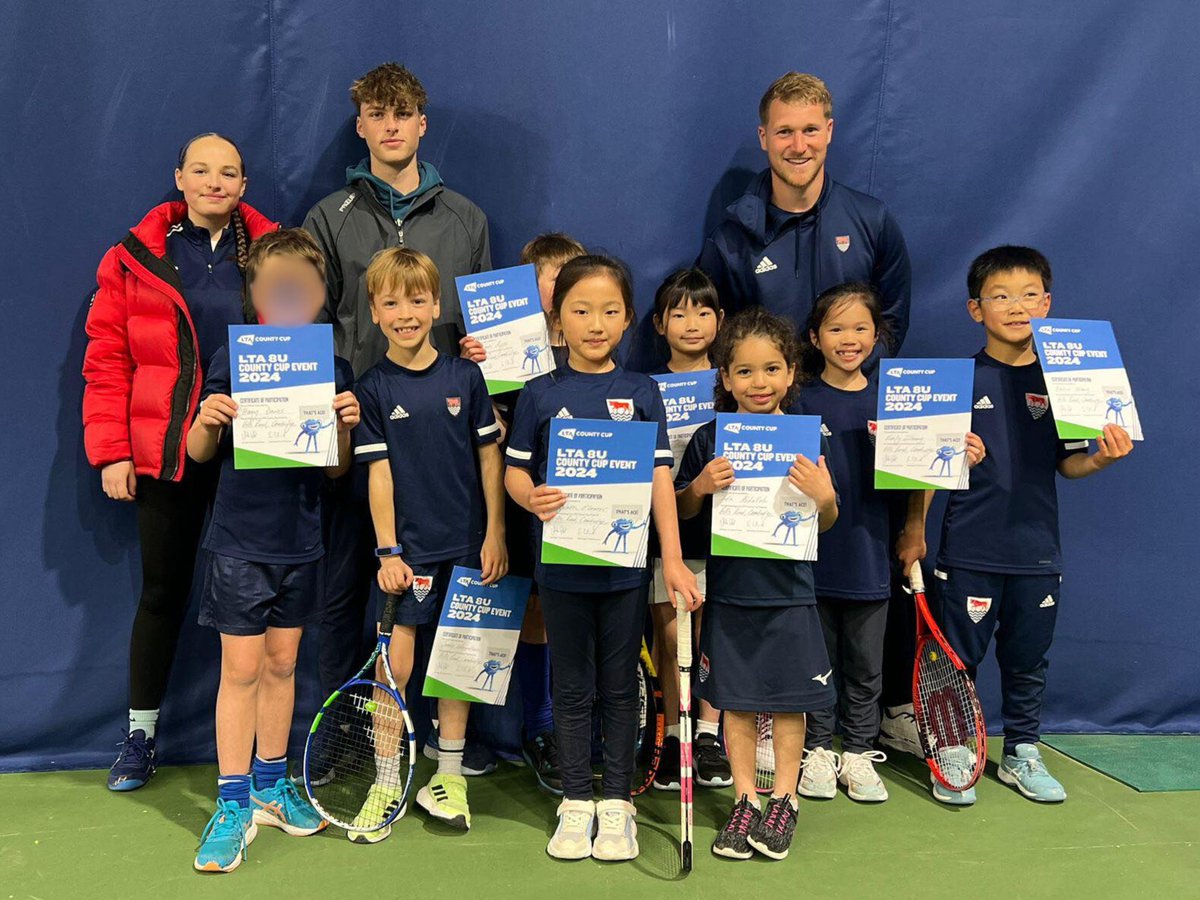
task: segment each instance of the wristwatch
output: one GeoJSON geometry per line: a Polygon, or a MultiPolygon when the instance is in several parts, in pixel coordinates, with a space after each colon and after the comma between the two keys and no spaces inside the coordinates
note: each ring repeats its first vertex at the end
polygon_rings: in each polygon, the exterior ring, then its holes
{"type": "Polygon", "coordinates": [[[394,545],[396,546],[382,547],[377,547],[374,552],[376,557],[381,559],[393,556],[398,556],[402,554],[403,550],[402,545],[394,545]]]}

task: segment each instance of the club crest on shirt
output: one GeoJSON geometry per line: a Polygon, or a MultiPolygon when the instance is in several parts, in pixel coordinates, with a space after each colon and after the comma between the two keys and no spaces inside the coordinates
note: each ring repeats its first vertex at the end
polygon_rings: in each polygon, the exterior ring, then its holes
{"type": "Polygon", "coordinates": [[[452,416],[458,416],[461,410],[461,398],[457,396],[453,397],[446,397],[446,403],[447,409],[452,416]]]}
{"type": "Polygon", "coordinates": [[[705,683],[708,677],[709,677],[710,671],[709,659],[705,653],[701,653],[700,655],[698,675],[700,683],[705,683]]]}
{"type": "Polygon", "coordinates": [[[978,624],[987,614],[992,604],[992,597],[980,597],[968,596],[966,599],[968,616],[974,624],[978,624]]]}
{"type": "Polygon", "coordinates": [[[1038,420],[1042,418],[1049,409],[1049,400],[1048,395],[1032,393],[1026,392],[1025,397],[1027,407],[1033,419],[1038,420]]]}
{"type": "Polygon", "coordinates": [[[851,240],[849,235],[838,235],[835,239],[835,243],[838,250],[843,253],[847,252],[850,246],[851,240]]]}
{"type": "Polygon", "coordinates": [[[429,594],[433,586],[433,576],[414,576],[412,583],[411,589],[418,603],[422,602],[429,594]]]}
{"type": "Polygon", "coordinates": [[[876,442],[877,432],[877,420],[867,420],[867,428],[869,440],[872,446],[874,446],[876,442]]]}
{"type": "Polygon", "coordinates": [[[627,422],[632,420],[634,413],[634,405],[632,399],[616,399],[608,398],[606,401],[609,414],[614,421],[627,422]]]}

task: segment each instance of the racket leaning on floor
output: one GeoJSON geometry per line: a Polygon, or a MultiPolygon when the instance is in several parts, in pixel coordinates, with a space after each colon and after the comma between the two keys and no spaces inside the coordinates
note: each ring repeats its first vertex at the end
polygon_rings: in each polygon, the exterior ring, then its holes
{"type": "Polygon", "coordinates": [[[682,870],[689,873],[692,868],[693,797],[694,793],[691,676],[693,654],[691,612],[685,605],[676,609],[677,651],[679,677],[680,729],[680,849],[682,870]]]}
{"type": "Polygon", "coordinates": [[[917,614],[915,657],[913,675],[913,705],[918,734],[927,763],[935,779],[950,791],[963,791],[973,786],[983,773],[987,760],[986,727],[975,687],[961,660],[951,647],[929,611],[920,563],[915,562],[909,574],[917,614]]]}
{"type": "Polygon", "coordinates": [[[309,798],[323,818],[353,834],[376,832],[390,825],[404,810],[413,776],[415,738],[411,719],[390,670],[389,649],[398,596],[389,594],[382,614],[377,644],[362,669],[329,697],[315,717],[307,739],[304,756],[304,783],[309,798]],[[384,682],[377,680],[377,670],[382,670],[384,682]]]}
{"type": "Polygon", "coordinates": [[[657,672],[644,638],[641,645],[638,669],[639,691],[639,714],[635,756],[636,764],[632,795],[637,796],[649,789],[657,774],[661,761],[665,738],[665,712],[662,691],[657,672]]]}

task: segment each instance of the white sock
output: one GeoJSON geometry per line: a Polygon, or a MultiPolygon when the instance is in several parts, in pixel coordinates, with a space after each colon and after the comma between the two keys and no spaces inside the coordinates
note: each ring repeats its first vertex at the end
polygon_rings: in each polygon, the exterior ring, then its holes
{"type": "Polygon", "coordinates": [[[706,720],[701,719],[697,720],[696,730],[697,734],[707,734],[716,737],[718,733],[719,725],[719,720],[710,722],[706,720]]]}
{"type": "Polygon", "coordinates": [[[376,782],[383,785],[395,787],[400,787],[400,756],[397,754],[389,757],[375,755],[375,762],[377,771],[376,782]]]}
{"type": "Polygon", "coordinates": [[[666,725],[665,733],[666,737],[672,737],[679,739],[681,732],[681,727],[678,721],[675,725],[666,725]]]}
{"type": "Polygon", "coordinates": [[[452,740],[439,736],[438,774],[449,775],[462,775],[463,755],[466,739],[452,740]]]}
{"type": "Polygon", "coordinates": [[[156,732],[156,726],[159,716],[159,709],[140,710],[129,708],[129,733],[139,729],[144,731],[147,738],[155,738],[156,732]]]}

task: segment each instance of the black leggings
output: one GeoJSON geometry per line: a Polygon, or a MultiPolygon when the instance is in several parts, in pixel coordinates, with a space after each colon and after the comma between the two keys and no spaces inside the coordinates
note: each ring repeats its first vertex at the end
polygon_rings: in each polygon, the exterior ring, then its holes
{"type": "Polygon", "coordinates": [[[130,643],[130,707],[136,709],[158,709],[164,696],[183,620],[187,610],[197,552],[207,509],[211,503],[216,474],[214,467],[189,463],[181,482],[170,482],[147,476],[138,476],[136,500],[142,562],[143,585],[130,643]]]}
{"type": "Polygon", "coordinates": [[[607,593],[578,593],[557,591],[541,585],[539,591],[551,655],[554,722],[559,752],[559,762],[565,799],[592,800],[593,794],[591,761],[593,700],[598,690],[601,704],[604,768],[601,787],[603,798],[629,800],[632,788],[638,720],[638,659],[647,610],[648,586],[607,593]]]}

